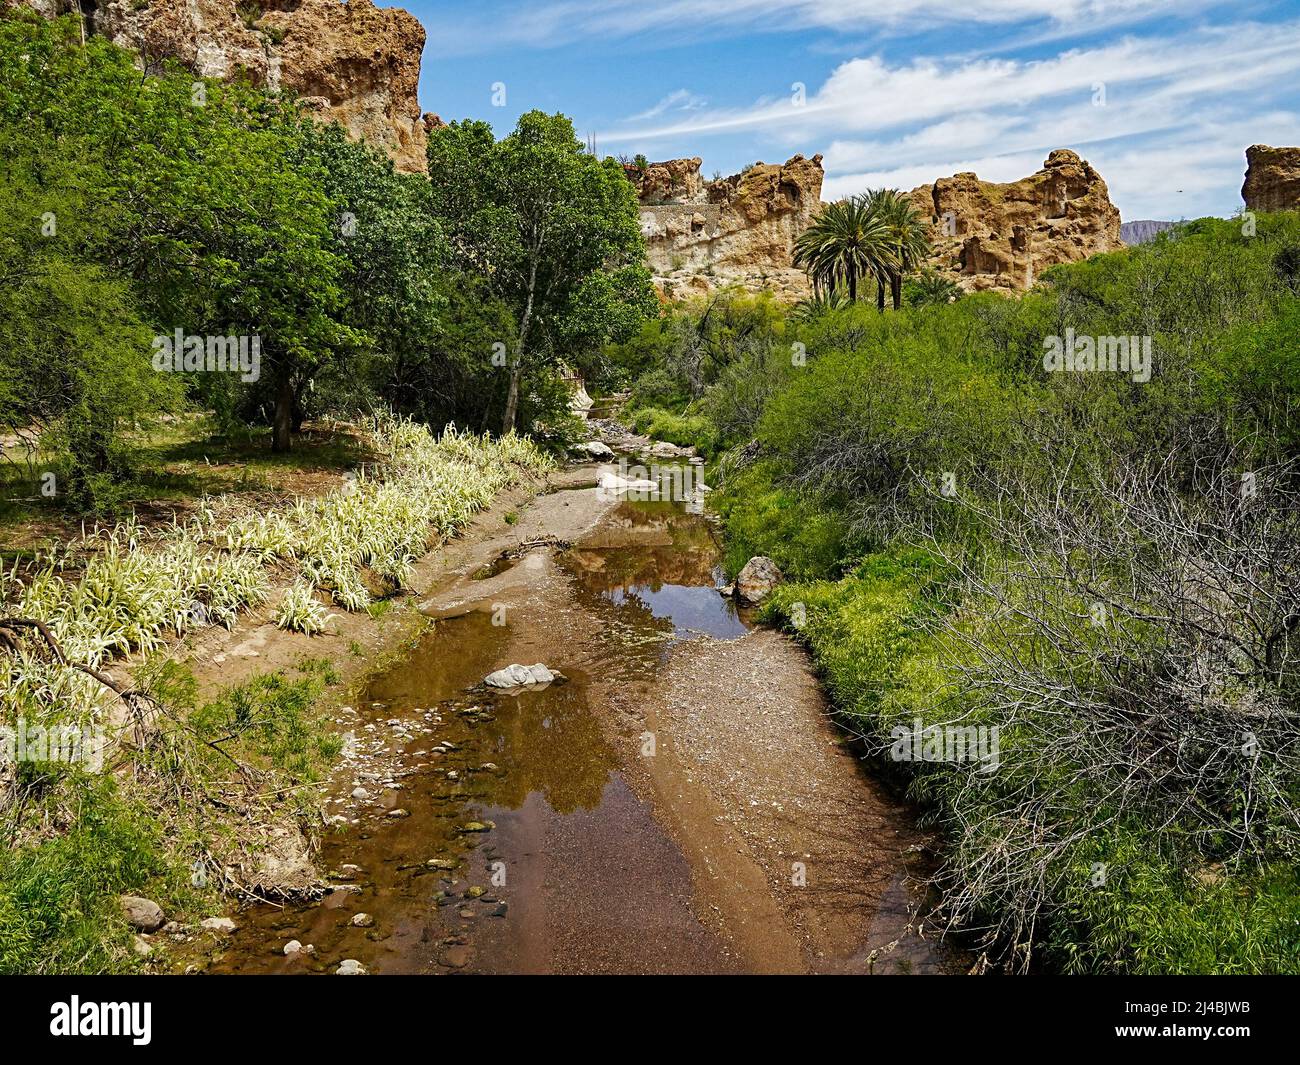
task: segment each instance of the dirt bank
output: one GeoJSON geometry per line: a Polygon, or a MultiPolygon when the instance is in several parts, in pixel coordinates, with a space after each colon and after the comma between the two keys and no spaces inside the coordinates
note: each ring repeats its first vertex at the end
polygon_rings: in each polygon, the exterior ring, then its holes
{"type": "Polygon", "coordinates": [[[306,657],[330,658],[341,676],[341,688],[353,687],[425,628],[429,619],[418,611],[419,603],[433,591],[463,579],[504,552],[546,537],[574,539],[592,527],[609,506],[592,492],[570,491],[596,482],[595,466],[580,466],[561,470],[502,492],[489,507],[478,514],[458,536],[433,549],[415,564],[412,577],[401,595],[370,611],[346,612],[338,609],[325,634],[310,636],[280,629],[271,619],[286,587],[281,584],[263,605],[242,615],[231,631],[214,626],[191,640],[180,655],[188,658],[202,692],[208,694],[261,673],[287,668],[306,657]]]}

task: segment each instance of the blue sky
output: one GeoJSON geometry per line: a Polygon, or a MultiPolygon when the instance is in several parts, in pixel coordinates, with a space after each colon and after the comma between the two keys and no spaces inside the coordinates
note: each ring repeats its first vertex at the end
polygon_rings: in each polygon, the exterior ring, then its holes
{"type": "Polygon", "coordinates": [[[594,132],[601,154],[644,154],[652,160],[699,155],[705,175],[733,173],[754,160],[781,161],[797,152],[824,155],[826,200],[884,184],[906,189],[958,171],[973,170],[987,180],[1010,181],[1037,170],[1051,148],[1072,147],[1100,171],[1125,219],[1228,215],[1239,209],[1245,147],[1254,143],[1300,145],[1300,0],[959,0],[482,0],[472,3],[405,0],[428,30],[421,85],[421,105],[446,119],[485,118],[503,136],[522,112],[534,108],[567,113],[582,137],[594,132]],[[493,83],[505,84],[505,106],[493,106],[493,83]]]}

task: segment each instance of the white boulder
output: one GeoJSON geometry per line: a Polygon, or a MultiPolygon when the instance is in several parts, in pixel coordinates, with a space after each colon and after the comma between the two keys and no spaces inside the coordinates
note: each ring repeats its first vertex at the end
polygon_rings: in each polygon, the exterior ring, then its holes
{"type": "Polygon", "coordinates": [[[543,664],[538,663],[531,666],[513,664],[488,675],[484,682],[489,686],[503,689],[547,685],[557,679],[557,675],[550,670],[543,664]]]}

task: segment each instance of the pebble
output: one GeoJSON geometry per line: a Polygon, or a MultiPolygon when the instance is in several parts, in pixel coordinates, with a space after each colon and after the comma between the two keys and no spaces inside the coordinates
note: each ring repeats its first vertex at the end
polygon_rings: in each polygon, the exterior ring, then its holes
{"type": "Polygon", "coordinates": [[[452,968],[461,968],[468,964],[471,952],[467,946],[458,944],[448,947],[444,953],[442,960],[445,965],[452,968]]]}

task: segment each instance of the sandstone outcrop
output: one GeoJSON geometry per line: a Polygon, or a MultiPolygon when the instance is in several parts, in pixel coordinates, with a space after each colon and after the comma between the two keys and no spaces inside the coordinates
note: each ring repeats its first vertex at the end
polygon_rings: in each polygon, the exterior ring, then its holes
{"type": "Polygon", "coordinates": [[[811,290],[804,272],[792,266],[794,242],[819,208],[823,173],[820,154],[808,159],[798,154],[783,164],[757,163],[737,175],[706,183],[700,176],[700,158],[678,159],[627,170],[638,189],[642,229],[646,239],[648,261],[658,289],[667,298],[678,298],[737,283],[750,290],[770,289],[783,299],[799,299],[811,290]]]}
{"type": "MultiPolygon", "coordinates": [[[[134,0],[78,0],[87,29],[137,53],[147,70],[164,59],[176,59],[201,76],[224,79],[242,73],[257,85],[296,92],[317,115],[340,122],[353,138],[362,138],[387,152],[402,171],[425,171],[426,127],[438,119],[421,114],[417,93],[425,31],[415,16],[396,8],[379,9],[369,0],[134,0]]],[[[78,8],[73,0],[21,0],[50,18],[78,8]]]]}
{"type": "Polygon", "coordinates": [[[1049,266],[1085,259],[1095,254],[1122,248],[1119,210],[1111,203],[1105,182],[1095,170],[1072,150],[1052,150],[1040,172],[1011,183],[983,182],[973,173],[960,173],[914,189],[909,196],[921,212],[931,219],[934,250],[929,265],[970,291],[1027,289],[1049,266]]]}
{"type": "Polygon", "coordinates": [[[1254,211],[1274,211],[1300,208],[1300,147],[1273,147],[1257,144],[1246,149],[1247,170],[1241,193],[1247,209],[1254,211]]]}
{"type": "Polygon", "coordinates": [[[700,172],[701,158],[694,157],[687,159],[677,159],[647,164],[644,169],[631,166],[625,168],[629,177],[636,185],[639,198],[643,204],[670,203],[706,203],[705,184],[700,172]]]}

